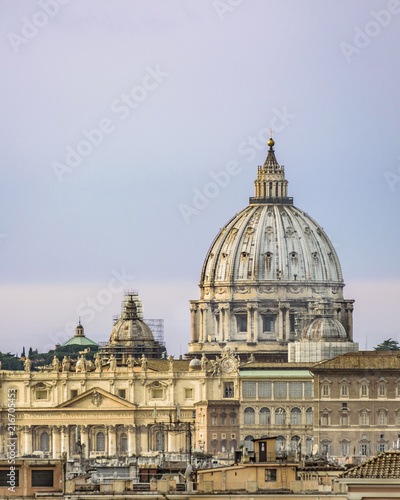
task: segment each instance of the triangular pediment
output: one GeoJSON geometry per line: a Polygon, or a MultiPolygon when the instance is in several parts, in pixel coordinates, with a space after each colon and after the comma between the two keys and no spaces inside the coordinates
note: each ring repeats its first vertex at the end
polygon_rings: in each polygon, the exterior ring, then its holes
{"type": "Polygon", "coordinates": [[[100,388],[94,387],[75,397],[58,405],[56,408],[71,408],[94,409],[117,409],[137,408],[135,404],[131,403],[100,388]]]}

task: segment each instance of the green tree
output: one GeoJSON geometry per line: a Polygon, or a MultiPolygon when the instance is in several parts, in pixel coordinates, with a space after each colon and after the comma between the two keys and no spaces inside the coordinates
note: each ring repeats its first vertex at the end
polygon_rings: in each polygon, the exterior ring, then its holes
{"type": "Polygon", "coordinates": [[[393,340],[390,338],[375,346],[374,350],[377,351],[400,351],[400,346],[398,341],[393,340]]]}

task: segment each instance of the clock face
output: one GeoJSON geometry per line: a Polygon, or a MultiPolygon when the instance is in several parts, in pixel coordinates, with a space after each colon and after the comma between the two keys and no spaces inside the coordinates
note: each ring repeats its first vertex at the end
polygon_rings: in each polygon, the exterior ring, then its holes
{"type": "Polygon", "coordinates": [[[231,359],[227,359],[223,361],[222,366],[225,372],[231,372],[233,370],[234,366],[234,364],[232,360],[231,359]]]}

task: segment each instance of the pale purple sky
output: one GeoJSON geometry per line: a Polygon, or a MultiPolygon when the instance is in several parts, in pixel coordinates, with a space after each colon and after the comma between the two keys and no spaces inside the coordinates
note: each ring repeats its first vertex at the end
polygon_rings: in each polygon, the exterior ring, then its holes
{"type": "Polygon", "coordinates": [[[266,159],[265,129],[274,128],[277,160],[284,165],[294,203],[322,225],[338,251],[346,284],[345,297],[355,299],[355,340],[369,349],[389,336],[400,341],[397,313],[400,294],[400,200],[399,89],[400,3],[393,0],[272,1],[266,0],[70,0],[3,0],[0,5],[1,114],[0,255],[0,351],[21,352],[23,345],[43,350],[69,338],[80,314],[88,337],[97,341],[109,340],[113,315],[119,313],[124,288],[139,288],[147,318],[164,318],[167,347],[172,354],[186,353],[190,335],[189,300],[199,298],[197,286],[205,253],[220,227],[249,203],[257,168],[266,159]],[[235,168],[217,192],[211,186],[213,174],[235,168]],[[201,206],[193,207],[193,199],[199,191],[210,196],[201,206]]]}

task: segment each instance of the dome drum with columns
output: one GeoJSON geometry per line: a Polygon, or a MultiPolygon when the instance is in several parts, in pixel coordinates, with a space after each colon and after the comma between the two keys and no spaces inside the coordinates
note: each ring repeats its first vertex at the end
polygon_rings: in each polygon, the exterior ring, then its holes
{"type": "Polygon", "coordinates": [[[229,221],[220,231],[210,247],[203,266],[200,283],[200,300],[191,301],[191,342],[189,346],[189,357],[202,352],[209,356],[218,355],[227,343],[239,354],[253,354],[260,360],[287,360],[288,344],[302,340],[302,331],[316,317],[315,310],[321,300],[328,301],[332,320],[340,324],[345,334],[346,340],[352,343],[352,319],[353,301],[342,298],[344,284],[339,260],[332,244],[322,228],[305,212],[293,206],[293,199],[287,196],[288,184],[285,178],[284,167],[279,165],[276,159],[271,138],[265,164],[258,167],[258,174],[255,183],[255,196],[250,199],[250,204],[229,221]]]}

